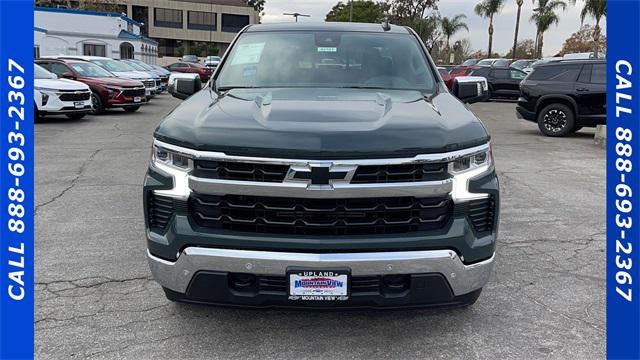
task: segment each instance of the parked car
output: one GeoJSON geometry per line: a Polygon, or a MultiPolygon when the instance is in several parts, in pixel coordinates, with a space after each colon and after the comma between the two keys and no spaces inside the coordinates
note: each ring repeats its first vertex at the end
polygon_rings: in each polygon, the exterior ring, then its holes
{"type": "Polygon", "coordinates": [[[520,93],[519,83],[528,75],[519,69],[488,67],[477,67],[468,74],[472,76],[481,76],[487,79],[488,82],[490,98],[510,98],[517,99],[520,93]]]}
{"type": "Polygon", "coordinates": [[[465,66],[472,66],[477,65],[477,63],[481,60],[479,59],[467,59],[460,65],[465,66]]]}
{"type": "Polygon", "coordinates": [[[526,71],[524,70],[526,69],[533,64],[536,60],[532,59],[522,59],[514,61],[510,65],[510,67],[525,71],[525,72],[528,73],[531,71],[526,71]]]}
{"type": "Polygon", "coordinates": [[[218,56],[207,56],[204,62],[205,64],[205,66],[215,68],[218,66],[221,60],[222,59],[218,56]]]}
{"type": "Polygon", "coordinates": [[[156,93],[157,85],[155,78],[148,73],[135,70],[134,68],[124,62],[105,57],[95,56],[82,56],[78,55],[74,56],[68,56],[49,57],[45,57],[48,58],[77,59],[91,62],[109,71],[118,77],[128,79],[141,81],[145,87],[145,94],[148,100],[154,97],[156,93]]]}
{"type": "Polygon", "coordinates": [[[600,124],[606,124],[606,60],[575,60],[552,62],[534,67],[533,72],[520,84],[521,92],[516,109],[518,117],[530,121],[537,122],[540,130],[544,135],[557,137],[565,136],[584,127],[594,127],[600,124]]]}
{"type": "Polygon", "coordinates": [[[308,308],[458,306],[475,302],[492,271],[498,226],[499,189],[486,126],[459,100],[473,102],[485,96],[486,79],[474,77],[459,78],[451,94],[440,79],[422,40],[411,29],[390,24],[323,23],[261,24],[242,29],[228,50],[228,59],[216,70],[216,79],[200,89],[201,79],[183,77],[170,84],[169,92],[184,101],[165,117],[155,131],[152,155],[143,189],[148,256],[151,272],[170,300],[177,301],[258,307],[282,306],[308,308]],[[320,48],[336,54],[365,54],[359,64],[351,66],[318,66],[326,56],[317,54],[320,48]]]}
{"type": "Polygon", "coordinates": [[[157,84],[156,93],[161,93],[166,91],[169,75],[156,69],[140,60],[134,59],[129,59],[127,60],[122,60],[137,70],[146,72],[154,76],[157,84]]]}
{"type": "Polygon", "coordinates": [[[178,62],[167,66],[167,69],[172,72],[191,73],[197,73],[200,77],[203,83],[204,82],[208,81],[210,77],[213,72],[213,69],[200,64],[185,62],[178,62]]]}
{"type": "MultiPolygon", "coordinates": [[[[564,60],[568,60],[589,59],[595,59],[595,53],[593,52],[583,52],[579,53],[572,53],[563,55],[562,59],[564,60]]],[[[605,56],[603,53],[599,53],[597,58],[605,58],[605,56]]]]}
{"type": "Polygon", "coordinates": [[[70,119],[77,120],[83,118],[86,114],[91,112],[91,91],[87,85],[80,82],[67,79],[60,79],[54,74],[34,63],[34,100],[35,106],[34,117],[36,120],[47,115],[65,115],[70,119]]]}
{"type": "Polygon", "coordinates": [[[105,109],[114,108],[122,108],[128,112],[134,112],[138,110],[142,104],[146,104],[145,88],[143,83],[139,81],[126,79],[117,77],[112,73],[90,62],[73,59],[39,59],[36,63],[59,77],[78,81],[88,85],[91,90],[93,114],[101,114],[105,109]]]}
{"type": "Polygon", "coordinates": [[[438,66],[437,69],[447,87],[447,88],[451,90],[453,86],[453,79],[451,75],[449,73],[447,69],[441,66],[438,66]]]}
{"type": "Polygon", "coordinates": [[[195,63],[199,63],[199,60],[197,56],[195,55],[185,55],[181,57],[180,61],[184,62],[195,63]]]}
{"type": "Polygon", "coordinates": [[[477,67],[473,66],[468,66],[460,65],[454,67],[450,69],[449,74],[449,79],[450,79],[447,85],[449,88],[451,90],[456,78],[460,77],[469,76],[471,72],[475,69],[477,69],[477,67]]]}

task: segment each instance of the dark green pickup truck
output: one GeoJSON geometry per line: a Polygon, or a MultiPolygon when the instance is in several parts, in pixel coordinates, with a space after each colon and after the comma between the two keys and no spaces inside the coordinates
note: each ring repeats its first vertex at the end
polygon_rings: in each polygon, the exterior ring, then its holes
{"type": "Polygon", "coordinates": [[[154,277],[170,300],[245,307],[378,308],[469,305],[475,302],[492,271],[498,227],[499,191],[488,131],[464,103],[485,99],[488,87],[485,78],[459,78],[449,93],[420,39],[411,29],[387,24],[300,24],[249,25],[235,38],[209,83],[202,85],[196,75],[173,75],[168,90],[176,97],[186,99],[164,119],[155,132],[152,157],[144,185],[144,203],[149,264],[154,277]]]}

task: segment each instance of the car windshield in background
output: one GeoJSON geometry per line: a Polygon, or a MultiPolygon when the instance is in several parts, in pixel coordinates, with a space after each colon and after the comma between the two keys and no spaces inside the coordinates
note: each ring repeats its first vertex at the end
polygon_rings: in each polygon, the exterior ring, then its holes
{"type": "Polygon", "coordinates": [[[493,62],[493,60],[491,60],[485,59],[487,60],[482,60],[477,63],[476,65],[481,66],[491,66],[493,62]]]}
{"type": "Polygon", "coordinates": [[[124,61],[122,62],[129,66],[138,71],[145,71],[146,69],[144,67],[137,63],[131,62],[124,62],[124,61]]]}
{"type": "Polygon", "coordinates": [[[101,67],[96,65],[92,63],[72,63],[71,66],[74,70],[82,76],[87,77],[93,77],[97,78],[102,77],[114,77],[114,75],[101,67]]]}
{"type": "Polygon", "coordinates": [[[461,64],[464,66],[470,66],[475,65],[479,62],[478,61],[477,59],[468,59],[461,64]]]}
{"type": "Polygon", "coordinates": [[[498,60],[493,63],[492,66],[497,67],[508,67],[509,63],[509,60],[503,59],[502,60],[498,60]]]}
{"type": "Polygon", "coordinates": [[[241,87],[315,87],[396,89],[407,90],[417,90],[430,93],[434,91],[436,81],[420,45],[412,35],[367,33],[363,32],[266,32],[262,33],[249,33],[241,36],[226,60],[217,80],[219,89],[241,87]]]}
{"type": "Polygon", "coordinates": [[[110,71],[115,72],[122,72],[135,71],[135,69],[128,65],[122,62],[114,60],[108,59],[94,59],[96,60],[91,60],[91,62],[100,66],[110,71]]]}
{"type": "Polygon", "coordinates": [[[517,60],[511,64],[511,67],[519,69],[527,68],[526,67],[533,62],[530,60],[517,60]]]}
{"type": "Polygon", "coordinates": [[[34,64],[35,71],[34,72],[34,78],[37,79],[57,79],[57,77],[55,74],[51,73],[37,64],[34,64]]]}

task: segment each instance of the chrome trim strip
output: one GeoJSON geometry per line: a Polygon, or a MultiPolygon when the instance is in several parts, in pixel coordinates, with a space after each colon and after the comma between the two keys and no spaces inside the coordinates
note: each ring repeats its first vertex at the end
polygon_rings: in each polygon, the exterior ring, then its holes
{"type": "Polygon", "coordinates": [[[190,176],[188,181],[190,189],[198,193],[221,195],[227,194],[282,197],[305,198],[363,198],[397,196],[429,197],[448,194],[452,189],[452,179],[442,181],[393,183],[382,183],[360,184],[336,183],[325,186],[309,186],[303,182],[270,183],[266,182],[236,181],[230,180],[208,179],[190,176]]]}
{"type": "Polygon", "coordinates": [[[279,158],[249,157],[229,155],[222,152],[202,151],[186,148],[170,144],[154,139],[154,145],[197,159],[229,161],[238,162],[263,163],[281,165],[292,165],[307,166],[308,164],[323,163],[331,163],[333,167],[342,166],[365,165],[393,165],[417,163],[442,162],[448,162],[460,157],[478,153],[489,149],[489,143],[465,149],[445,153],[431,154],[424,154],[409,158],[364,159],[330,160],[287,159],[279,158]]]}
{"type": "Polygon", "coordinates": [[[312,268],[326,268],[349,267],[353,276],[429,273],[440,273],[445,276],[456,296],[465,294],[483,287],[489,281],[495,258],[495,254],[489,259],[470,265],[465,265],[453,250],[445,250],[359,253],[328,253],[322,254],[260,251],[189,247],[181,253],[176,261],[172,262],[155,257],[147,249],[147,256],[154,279],[163,286],[177,292],[185,293],[194,274],[199,271],[243,272],[264,275],[284,276],[288,266],[296,266],[312,268]]]}

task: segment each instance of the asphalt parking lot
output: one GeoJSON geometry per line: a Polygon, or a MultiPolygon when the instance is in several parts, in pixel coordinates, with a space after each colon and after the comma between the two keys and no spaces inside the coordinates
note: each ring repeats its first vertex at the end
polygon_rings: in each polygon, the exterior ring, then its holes
{"type": "Polygon", "coordinates": [[[586,129],[569,138],[541,137],[535,124],[515,119],[513,103],[496,102],[471,105],[492,133],[495,159],[502,190],[502,208],[496,266],[492,279],[476,304],[469,308],[444,310],[320,312],[239,310],[170,303],[151,277],[146,261],[142,204],[142,182],[148,161],[153,131],[161,118],[179,102],[168,95],[161,95],[135,113],[114,111],[102,116],[89,116],[79,121],[49,118],[36,125],[36,301],[35,313],[36,356],[41,359],[80,358],[99,359],[122,358],[138,359],[271,358],[423,358],[492,359],[605,358],[605,151],[593,145],[593,129],[586,129]]]}

